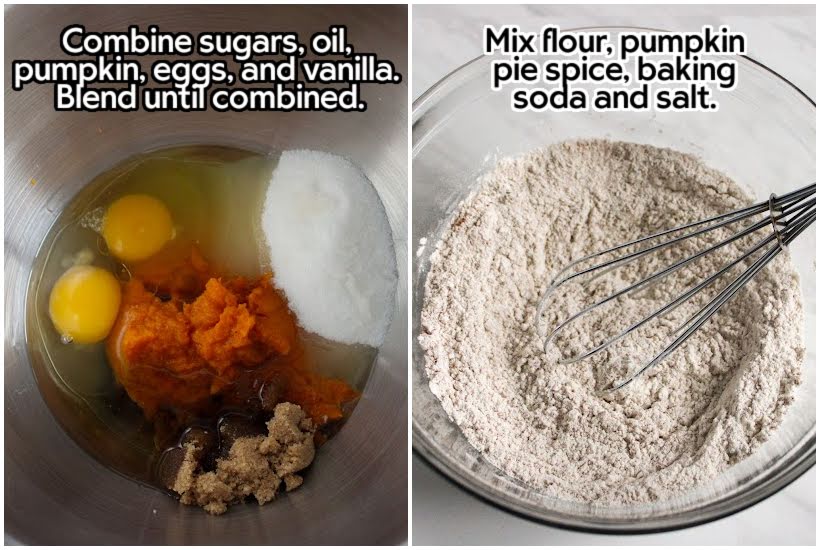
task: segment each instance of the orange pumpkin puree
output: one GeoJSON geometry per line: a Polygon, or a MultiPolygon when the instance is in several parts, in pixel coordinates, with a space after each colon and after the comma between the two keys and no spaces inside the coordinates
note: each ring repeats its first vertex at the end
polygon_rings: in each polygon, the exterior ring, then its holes
{"type": "Polygon", "coordinates": [[[189,254],[169,253],[133,267],[131,280],[124,285],[119,316],[106,342],[107,354],[116,378],[150,420],[162,409],[194,416],[213,410],[215,401],[222,407],[240,407],[265,383],[275,384],[283,400],[300,405],[318,426],[342,419],[344,405],[356,399],[359,394],[345,382],[321,376],[312,369],[299,337],[296,319],[280,292],[272,286],[270,275],[251,280],[242,277],[222,278],[213,276],[205,260],[194,247],[189,254]]]}

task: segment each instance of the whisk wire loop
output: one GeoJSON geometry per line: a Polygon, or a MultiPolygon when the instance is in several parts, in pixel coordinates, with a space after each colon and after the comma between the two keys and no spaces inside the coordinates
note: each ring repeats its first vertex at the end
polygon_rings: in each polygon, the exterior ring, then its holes
{"type": "Polygon", "coordinates": [[[545,353],[558,334],[569,325],[598,308],[623,296],[627,296],[651,284],[655,284],[697,260],[722,248],[770,227],[771,231],[735,258],[723,264],[716,272],[625,329],[592,348],[559,362],[569,364],[586,359],[604,350],[654,319],[664,316],[694,297],[740,264],[751,262],[737,277],[672,333],[675,338],[660,352],[634,372],[614,383],[604,391],[610,392],[623,388],[649,369],[657,365],[678,348],[790,243],[816,220],[816,182],[778,197],[772,193],[768,200],[729,212],[654,233],[586,256],[570,263],[558,272],[539,301],[535,317],[540,321],[550,297],[556,290],[570,282],[585,276],[599,276],[611,270],[619,268],[648,255],[739,222],[751,222],[724,239],[656,271],[644,278],[614,292],[573,314],[545,335],[544,346],[545,353]],[[578,269],[583,264],[598,259],[594,266],[578,269]],[[599,259],[619,252],[623,254],[605,261],[599,259]],[[625,250],[640,245],[646,246],[633,251],[625,250]],[[751,218],[763,214],[763,218],[755,222],[751,218]],[[650,244],[657,239],[663,239],[661,243],[650,244]]]}

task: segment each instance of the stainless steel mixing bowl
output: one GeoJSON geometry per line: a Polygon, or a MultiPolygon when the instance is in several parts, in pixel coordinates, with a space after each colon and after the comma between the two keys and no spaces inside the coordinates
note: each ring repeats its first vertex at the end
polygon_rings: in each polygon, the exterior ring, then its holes
{"type": "MultiPolygon", "coordinates": [[[[406,84],[363,88],[370,109],[364,113],[54,113],[51,88],[46,85],[12,93],[7,69],[5,100],[5,526],[7,538],[31,544],[247,544],[396,543],[406,538],[407,506],[407,309],[406,298],[407,165],[406,84]],[[60,428],[49,409],[59,413],[68,406],[61,392],[38,388],[27,352],[25,326],[26,293],[32,262],[48,229],[73,195],[99,173],[134,154],[173,145],[199,143],[225,145],[259,151],[305,148],[329,151],[350,158],[363,169],[378,190],[391,222],[400,277],[392,326],[357,408],[342,431],[322,448],[303,488],[263,507],[252,504],[234,507],[226,516],[213,517],[119,475],[92,459],[60,428]]],[[[63,57],[58,46],[59,33],[67,24],[82,23],[91,31],[124,30],[130,25],[156,24],[168,31],[297,31],[303,39],[334,24],[347,24],[349,39],[360,52],[374,52],[392,61],[406,77],[406,6],[154,6],[31,6],[10,8],[5,14],[5,67],[15,59],[49,59],[63,57]]]]}
{"type": "MultiPolygon", "coordinates": [[[[803,367],[803,381],[781,426],[761,448],[705,486],[686,494],[648,504],[614,507],[556,499],[545,495],[500,471],[469,443],[430,390],[424,368],[424,355],[415,337],[421,332],[420,312],[424,298],[424,285],[437,239],[452,218],[456,205],[473,190],[478,176],[491,170],[497,160],[568,139],[607,138],[672,148],[702,157],[705,163],[728,174],[758,200],[811,183],[815,177],[816,118],[814,101],[776,73],[751,59],[739,58],[737,89],[717,95],[721,110],[709,113],[615,112],[513,113],[510,108],[509,91],[490,92],[489,79],[490,58],[478,58],[448,75],[415,102],[413,116],[413,246],[427,239],[413,259],[413,343],[412,396],[414,450],[456,483],[490,502],[511,511],[542,522],[581,530],[628,533],[668,530],[702,523],[739,511],[778,491],[815,464],[816,375],[815,360],[815,269],[816,231],[813,226],[790,246],[792,260],[800,275],[805,314],[804,330],[807,352],[803,367]]],[[[600,28],[613,34],[632,29],[600,28]]]]}

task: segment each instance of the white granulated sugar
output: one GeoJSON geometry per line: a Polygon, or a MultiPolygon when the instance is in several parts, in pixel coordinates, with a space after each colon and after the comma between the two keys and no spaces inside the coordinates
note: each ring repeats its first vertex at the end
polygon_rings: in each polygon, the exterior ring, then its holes
{"type": "Polygon", "coordinates": [[[557,364],[561,354],[577,354],[654,310],[715,271],[740,249],[731,245],[693,263],[666,282],[616,302],[571,326],[545,355],[538,333],[582,307],[726,235],[717,235],[668,250],[643,263],[618,270],[582,289],[579,284],[554,298],[543,319],[535,320],[536,304],[551,278],[568,262],[636,237],[737,208],[750,200],[733,181],[689,155],[642,145],[593,140],[564,143],[500,162],[463,203],[431,256],[419,341],[424,351],[430,388],[472,445],[501,470],[555,498],[610,504],[626,504],[663,499],[704,484],[751,453],[775,431],[793,398],[803,361],[802,306],[798,277],[786,253],[779,256],[676,352],[625,389],[605,397],[596,391],[661,350],[674,330],[731,279],[725,279],[704,295],[592,358],[569,365],[557,364]]]}
{"type": "Polygon", "coordinates": [[[383,341],[391,320],[397,283],[397,270],[391,231],[384,208],[374,187],[358,168],[342,157],[318,151],[296,150],[282,153],[267,190],[261,225],[267,244],[275,284],[284,291],[291,307],[304,328],[331,340],[351,344],[358,343],[378,347],[383,341]]]}

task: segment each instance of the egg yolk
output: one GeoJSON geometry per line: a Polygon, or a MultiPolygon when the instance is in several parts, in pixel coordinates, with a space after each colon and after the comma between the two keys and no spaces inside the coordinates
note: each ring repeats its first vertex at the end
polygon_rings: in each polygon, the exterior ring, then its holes
{"type": "Polygon", "coordinates": [[[155,254],[174,236],[174,228],[169,210],[162,202],[152,196],[135,194],[122,197],[111,204],[105,214],[102,229],[102,233],[110,252],[122,261],[137,261],[146,259],[155,254]]]}
{"type": "Polygon", "coordinates": [[[87,344],[102,341],[109,333],[117,317],[121,299],[121,290],[120,283],[110,272],[98,267],[84,265],[69,268],[57,281],[51,291],[49,302],[49,313],[54,326],[63,338],[74,342],[87,344]]]}

